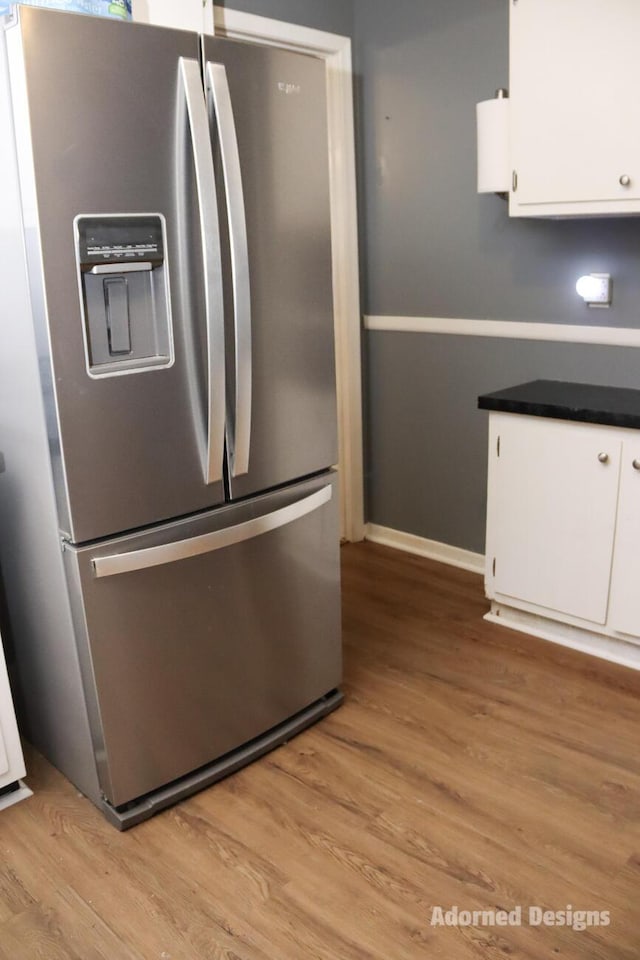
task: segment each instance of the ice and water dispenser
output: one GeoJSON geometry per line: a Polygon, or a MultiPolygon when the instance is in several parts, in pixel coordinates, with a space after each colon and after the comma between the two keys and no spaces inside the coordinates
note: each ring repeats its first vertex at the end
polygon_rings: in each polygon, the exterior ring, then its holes
{"type": "Polygon", "coordinates": [[[159,215],[109,215],[105,216],[78,216],[75,221],[77,262],[79,271],[84,318],[88,373],[92,376],[100,377],[170,365],[174,360],[164,218],[159,215]]]}

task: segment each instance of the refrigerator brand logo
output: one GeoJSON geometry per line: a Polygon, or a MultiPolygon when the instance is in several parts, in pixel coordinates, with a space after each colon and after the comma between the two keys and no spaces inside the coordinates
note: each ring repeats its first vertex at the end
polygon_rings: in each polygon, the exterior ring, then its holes
{"type": "Polygon", "coordinates": [[[279,91],[288,95],[297,95],[301,93],[301,87],[299,84],[291,83],[280,81],[277,85],[279,91]]]}

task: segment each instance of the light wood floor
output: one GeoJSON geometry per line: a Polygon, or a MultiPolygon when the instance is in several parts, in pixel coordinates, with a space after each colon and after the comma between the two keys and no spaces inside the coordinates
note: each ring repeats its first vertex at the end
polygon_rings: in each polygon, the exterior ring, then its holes
{"type": "Polygon", "coordinates": [[[484,602],[480,577],[367,543],[344,547],[346,705],[320,724],[238,774],[127,833],[120,834],[51,767],[31,752],[27,757],[34,797],[0,813],[0,957],[4,960],[223,960],[389,960],[558,957],[565,960],[639,960],[640,948],[640,676],[483,622],[484,602]],[[432,906],[465,910],[537,905],[550,909],[611,910],[611,925],[579,932],[563,927],[431,927],[432,906]]]}

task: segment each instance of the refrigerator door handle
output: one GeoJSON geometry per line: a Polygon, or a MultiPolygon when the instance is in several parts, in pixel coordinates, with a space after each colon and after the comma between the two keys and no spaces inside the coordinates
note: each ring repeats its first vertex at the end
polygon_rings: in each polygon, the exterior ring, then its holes
{"type": "Polygon", "coordinates": [[[221,481],[223,474],[226,401],[224,339],[224,314],[221,247],[214,167],[206,105],[203,94],[200,67],[196,60],[180,58],[180,77],[187,113],[193,156],[203,258],[207,352],[207,389],[206,438],[203,451],[203,468],[205,483],[221,481]]]}
{"type": "Polygon", "coordinates": [[[189,539],[114,555],[93,558],[91,562],[96,579],[140,570],[193,557],[218,550],[259,536],[295,521],[314,511],[330,501],[332,497],[332,485],[326,485],[309,496],[265,515],[257,517],[231,527],[194,537],[189,539]]]}
{"type": "Polygon", "coordinates": [[[249,471],[252,389],[251,309],[248,241],[241,167],[231,96],[225,66],[208,61],[205,76],[213,122],[217,125],[224,178],[229,231],[234,311],[235,353],[235,395],[230,464],[232,476],[241,476],[249,471]]]}

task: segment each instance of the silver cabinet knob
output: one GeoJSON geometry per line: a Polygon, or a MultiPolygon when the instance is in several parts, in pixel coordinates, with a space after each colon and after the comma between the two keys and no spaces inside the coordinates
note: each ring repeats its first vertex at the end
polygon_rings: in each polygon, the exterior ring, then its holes
{"type": "Polygon", "coordinates": [[[634,459],[632,462],[632,466],[634,470],[640,470],[640,459],[634,459]]]}
{"type": "Polygon", "coordinates": [[[631,183],[631,179],[629,175],[624,174],[620,176],[619,181],[620,185],[624,186],[625,187],[629,186],[631,183]]]}
{"type": "Polygon", "coordinates": [[[598,454],[598,458],[599,462],[604,464],[608,463],[609,459],[609,455],[605,452],[601,452],[598,454]]]}

